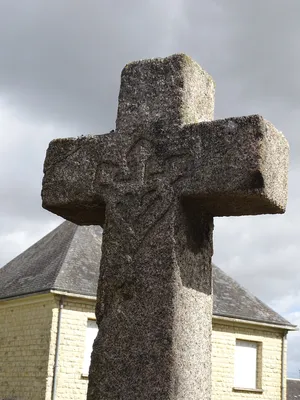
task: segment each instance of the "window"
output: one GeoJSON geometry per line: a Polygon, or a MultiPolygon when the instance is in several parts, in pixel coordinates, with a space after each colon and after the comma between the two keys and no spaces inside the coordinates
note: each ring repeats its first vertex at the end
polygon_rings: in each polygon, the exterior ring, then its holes
{"type": "Polygon", "coordinates": [[[242,340],[236,340],[235,353],[235,360],[234,383],[234,388],[253,389],[261,389],[261,363],[257,362],[260,360],[261,362],[261,344],[257,342],[248,341],[242,340]]]}
{"type": "Polygon", "coordinates": [[[83,365],[83,372],[82,370],[83,375],[88,375],[91,359],[91,355],[94,341],[96,337],[98,332],[98,328],[95,320],[88,320],[87,323],[86,339],[85,344],[84,360],[83,365]]]}

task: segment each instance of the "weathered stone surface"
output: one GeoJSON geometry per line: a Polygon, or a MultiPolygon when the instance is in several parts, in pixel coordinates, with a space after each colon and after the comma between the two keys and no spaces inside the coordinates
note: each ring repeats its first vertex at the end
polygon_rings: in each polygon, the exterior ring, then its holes
{"type": "Polygon", "coordinates": [[[271,124],[256,116],[226,119],[212,122],[214,89],[213,81],[197,64],[183,54],[164,58],[131,63],[123,69],[116,132],[108,134],[71,139],[60,139],[50,143],[44,168],[43,207],[78,224],[99,224],[104,226],[102,254],[96,313],[100,332],[94,344],[90,374],[88,399],[185,399],[210,400],[210,360],[212,307],[211,270],[213,216],[230,215],[242,215],[284,212],[287,192],[288,145],[285,139],[271,124]]]}
{"type": "Polygon", "coordinates": [[[157,124],[158,129],[163,128],[170,128],[213,119],[214,111],[214,83],[211,77],[194,61],[184,54],[178,54],[166,58],[133,62],[125,66],[122,72],[117,121],[116,126],[118,132],[129,134],[142,124],[149,125],[157,124]]]}
{"type": "Polygon", "coordinates": [[[281,213],[285,210],[287,198],[288,144],[284,136],[260,116],[254,115],[189,125],[177,130],[173,129],[148,130],[141,124],[135,133],[131,135],[115,133],[75,139],[59,139],[51,142],[47,154],[43,187],[44,207],[78,224],[98,223],[102,224],[104,220],[105,198],[112,191],[111,184],[123,191],[134,189],[136,193],[141,190],[144,195],[164,182],[169,182],[175,192],[196,211],[206,211],[214,216],[243,215],[274,213],[281,213]]]}

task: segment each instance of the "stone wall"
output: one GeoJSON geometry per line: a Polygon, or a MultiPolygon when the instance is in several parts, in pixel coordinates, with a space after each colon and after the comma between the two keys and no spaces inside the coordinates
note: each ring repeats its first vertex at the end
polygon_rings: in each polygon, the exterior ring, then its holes
{"type": "MultiPolygon", "coordinates": [[[[254,399],[267,400],[281,400],[281,363],[282,341],[283,331],[281,330],[258,326],[250,324],[244,324],[218,320],[214,319],[213,325],[212,346],[212,400],[254,399]],[[261,353],[258,358],[258,377],[261,382],[262,393],[246,391],[234,391],[234,371],[235,345],[236,339],[253,341],[261,343],[261,353]]],[[[286,383],[286,375],[284,378],[284,386],[286,383]]],[[[285,346],[285,361],[286,359],[286,344],[285,346]]],[[[285,371],[286,369],[286,360],[285,362],[285,371]]]]}
{"type": "MultiPolygon", "coordinates": [[[[57,382],[56,400],[85,400],[86,396],[88,381],[87,376],[83,376],[83,361],[84,357],[87,322],[88,319],[95,319],[95,301],[90,301],[86,299],[70,298],[65,299],[61,317],[61,328],[59,354],[57,382]]],[[[52,323],[57,327],[57,319],[52,323]]],[[[57,296],[56,300],[58,308],[59,299],[57,296]]]]}
{"type": "MultiPolygon", "coordinates": [[[[0,399],[33,400],[51,400],[59,304],[60,296],[49,294],[37,296],[30,296],[26,298],[0,302],[0,399]]],[[[213,323],[212,346],[212,400],[254,399],[269,400],[281,400],[281,362],[282,330],[221,320],[214,318],[213,323]],[[261,364],[262,393],[233,391],[235,339],[258,341],[262,343],[261,364]]],[[[61,330],[57,379],[56,400],[85,400],[88,382],[87,376],[82,375],[87,323],[88,319],[95,319],[94,311],[95,305],[95,300],[65,297],[61,318],[61,330]]]]}
{"type": "MultiPolygon", "coordinates": [[[[213,322],[212,349],[212,400],[254,399],[269,400],[281,400],[281,360],[282,330],[275,329],[242,323],[238,324],[229,321],[225,323],[214,317],[213,322]],[[236,339],[257,341],[262,343],[261,364],[262,393],[244,392],[233,392],[234,366],[234,352],[236,339]]],[[[95,318],[94,313],[95,302],[69,298],[65,303],[62,318],[62,326],[59,369],[57,393],[57,400],[63,400],[67,398],[71,400],[85,400],[88,381],[86,377],[82,376],[82,371],[85,343],[87,320],[95,318]]]]}
{"type": "Polygon", "coordinates": [[[49,347],[51,340],[52,313],[55,306],[54,300],[52,295],[39,295],[26,298],[6,301],[1,300],[0,305],[0,399],[40,400],[46,398],[46,394],[47,380],[53,380],[48,375],[49,347]]]}

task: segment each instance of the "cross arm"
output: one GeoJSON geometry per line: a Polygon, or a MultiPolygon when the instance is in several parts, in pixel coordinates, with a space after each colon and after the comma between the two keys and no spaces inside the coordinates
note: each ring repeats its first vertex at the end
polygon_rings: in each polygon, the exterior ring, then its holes
{"type": "Polygon", "coordinates": [[[184,202],[191,208],[205,210],[215,216],[229,216],[284,213],[287,200],[287,190],[289,147],[287,141],[281,132],[277,131],[273,125],[258,115],[234,118],[201,123],[184,127],[182,135],[196,138],[195,149],[198,142],[199,152],[195,156],[194,173],[183,191],[184,202]]]}
{"type": "Polygon", "coordinates": [[[42,207],[66,219],[81,225],[98,224],[103,226],[105,211],[105,196],[109,189],[115,173],[119,170],[120,158],[120,154],[118,143],[127,139],[123,136],[121,137],[116,133],[88,136],[76,138],[67,138],[54,140],[49,144],[44,165],[44,173],[42,193],[42,207]]]}

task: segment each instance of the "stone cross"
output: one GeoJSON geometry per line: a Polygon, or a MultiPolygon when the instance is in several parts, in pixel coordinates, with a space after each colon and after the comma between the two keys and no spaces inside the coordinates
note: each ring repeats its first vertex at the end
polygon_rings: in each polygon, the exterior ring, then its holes
{"type": "Polygon", "coordinates": [[[211,396],[212,266],[211,268],[213,216],[234,216],[284,212],[287,198],[288,147],[286,139],[268,122],[258,115],[213,121],[214,95],[214,81],[196,62],[181,53],[166,58],[140,61],[127,64],[122,72],[116,129],[109,134],[55,140],[50,143],[45,161],[42,197],[43,207],[79,225],[100,224],[104,229],[99,283],[97,297],[96,314],[99,332],[94,344],[89,377],[88,399],[209,400],[211,396]]]}

